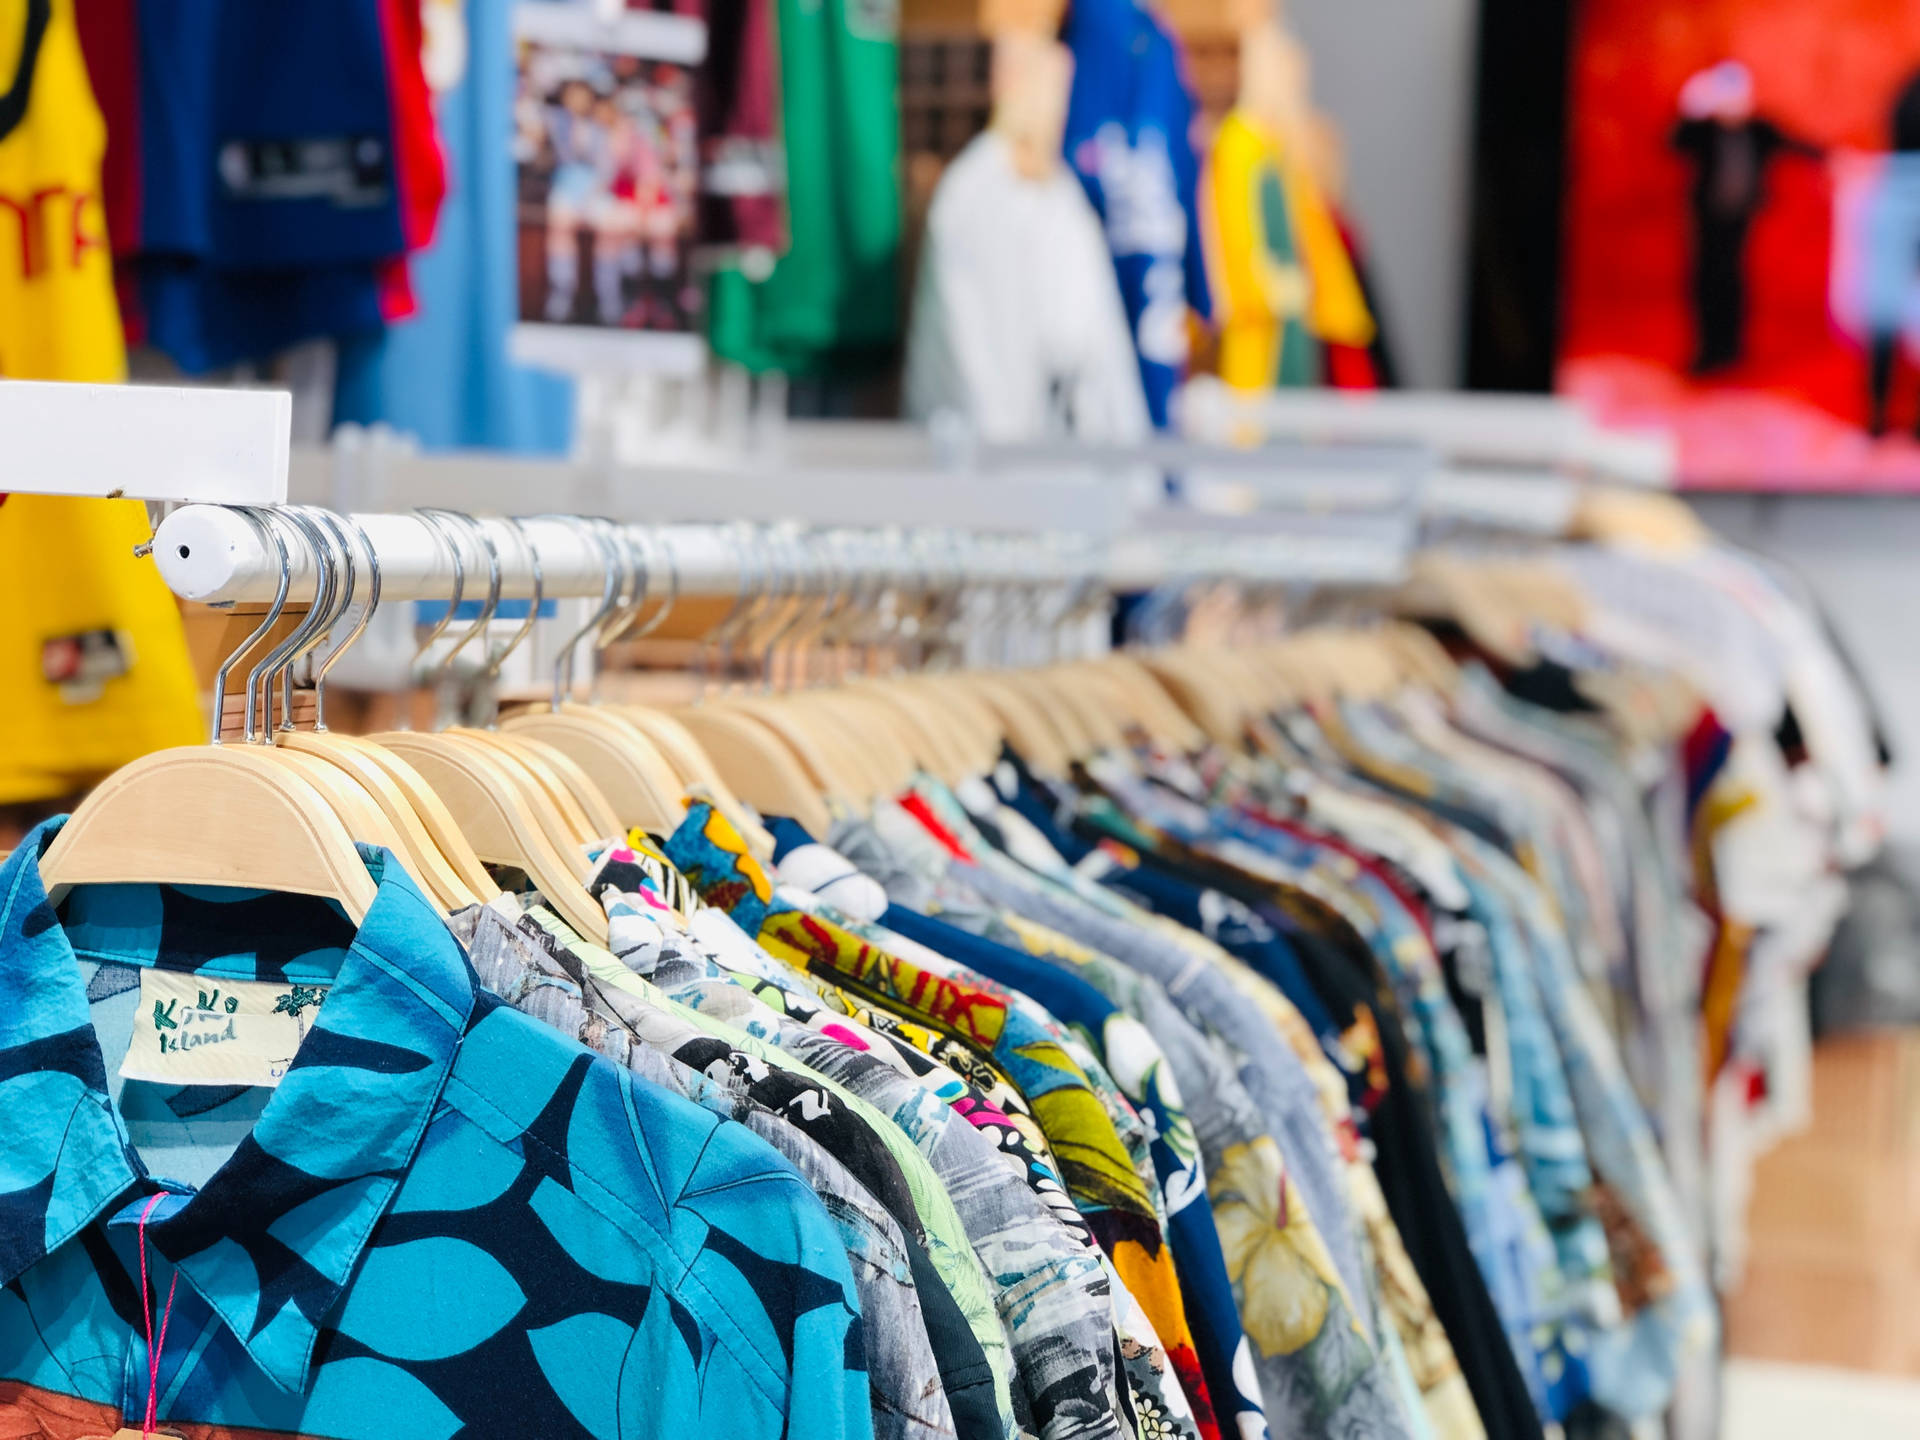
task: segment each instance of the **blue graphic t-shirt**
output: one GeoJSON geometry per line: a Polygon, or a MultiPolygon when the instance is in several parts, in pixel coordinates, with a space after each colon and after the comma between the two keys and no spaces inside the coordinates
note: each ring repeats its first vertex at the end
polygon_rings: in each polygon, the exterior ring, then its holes
{"type": "Polygon", "coordinates": [[[1162,22],[1139,0],[1074,0],[1062,37],[1073,53],[1075,67],[1064,141],[1066,157],[1102,218],[1133,333],[1150,413],[1156,427],[1168,425],[1170,396],[1185,375],[1188,359],[1187,311],[1206,317],[1211,313],[1196,199],[1200,167],[1189,136],[1196,109],[1177,44],[1162,22]]]}
{"type": "Polygon", "coordinates": [[[811,1440],[872,1440],[861,1322],[847,1255],[822,1205],[786,1161],[745,1128],[637,1079],[483,993],[445,925],[386,851],[362,850],[379,892],[358,932],[333,903],[299,896],[147,885],[81,886],[55,908],[40,883],[38,859],[62,821],[34,833],[0,872],[0,1356],[0,1433],[72,1437],[140,1427],[153,1390],[161,1426],[190,1426],[195,1439],[292,1437],[656,1436],[670,1432],[811,1440]],[[158,987],[164,971],[232,989],[260,982],[325,994],[277,1088],[110,1079],[107,1060],[139,1026],[143,973],[158,987]],[[144,1248],[158,1357],[150,1357],[140,1286],[144,1248]]]}

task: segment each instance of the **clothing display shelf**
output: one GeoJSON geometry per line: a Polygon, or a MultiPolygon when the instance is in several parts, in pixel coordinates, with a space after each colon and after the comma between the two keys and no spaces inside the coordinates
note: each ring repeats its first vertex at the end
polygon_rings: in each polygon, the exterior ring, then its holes
{"type": "Polygon", "coordinates": [[[1255,436],[1328,442],[1415,443],[1431,447],[1446,464],[1475,468],[1554,472],[1578,479],[1656,489],[1673,487],[1678,451],[1670,433],[1603,427],[1570,401],[1544,396],[1434,392],[1346,392],[1326,390],[1275,390],[1247,396],[1219,384],[1195,382],[1182,394],[1181,431],[1192,440],[1255,436]]]}
{"type": "Polygon", "coordinates": [[[287,499],[290,457],[291,396],[284,391],[0,380],[0,435],[6,436],[7,456],[0,473],[0,492],[225,504],[276,504],[287,499]]]}
{"type": "Polygon", "coordinates": [[[1435,468],[1433,452],[1417,444],[1327,444],[1281,440],[1254,449],[1158,439],[1137,446],[1103,447],[1065,441],[1042,445],[983,446],[939,428],[877,422],[788,422],[776,441],[709,465],[606,465],[587,460],[540,460],[470,453],[424,455],[391,432],[348,430],[326,448],[300,450],[293,459],[291,499],[347,511],[441,505],[508,513],[532,496],[568,512],[603,514],[622,521],[789,521],[809,525],[945,527],[969,531],[1066,532],[1106,535],[1178,524],[1175,509],[1224,510],[1235,514],[1329,512],[1411,517],[1435,468]],[[1168,477],[1178,478],[1178,504],[1169,504],[1168,477]]]}
{"type": "MultiPolygon", "coordinates": [[[[717,454],[712,464],[623,465],[465,453],[424,455],[404,437],[381,429],[343,428],[330,446],[294,452],[290,497],[344,511],[436,506],[508,514],[536,495],[556,509],[635,522],[783,521],[812,526],[900,525],[977,532],[1072,532],[1110,538],[1124,550],[1127,536],[1262,534],[1313,553],[1299,564],[1322,580],[1382,578],[1415,539],[1468,529],[1547,537],[1564,534],[1587,481],[1550,468],[1461,463],[1426,441],[1280,435],[1253,446],[1160,437],[1137,446],[1093,446],[1067,441],[1013,446],[978,443],[957,428],[884,422],[786,421],[763,443],[717,454]]],[[[1448,397],[1479,411],[1478,397],[1448,397]]],[[[1531,406],[1495,406],[1524,416],[1531,406]]]]}

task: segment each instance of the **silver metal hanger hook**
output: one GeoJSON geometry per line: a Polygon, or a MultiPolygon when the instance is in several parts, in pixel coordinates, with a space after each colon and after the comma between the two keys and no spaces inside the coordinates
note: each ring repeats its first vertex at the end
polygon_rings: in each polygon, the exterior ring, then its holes
{"type": "MultiPolygon", "coordinates": [[[[667,582],[666,592],[659,608],[636,630],[627,630],[627,639],[642,639],[656,632],[672,612],[680,597],[681,579],[677,559],[670,539],[663,535],[658,537],[658,551],[664,559],[667,582]]],[[[654,549],[655,535],[650,529],[636,527],[626,532],[632,535],[643,553],[643,573],[647,578],[646,588],[650,588],[652,567],[644,554],[654,549]]]]}
{"type": "Polygon", "coordinates": [[[775,592],[779,576],[768,533],[764,528],[750,527],[742,537],[742,553],[752,560],[752,580],[736,622],[728,632],[722,647],[723,680],[733,671],[738,647],[750,641],[755,623],[775,592]]]}
{"type": "Polygon", "coordinates": [[[775,623],[762,647],[761,660],[761,687],[769,693],[774,689],[774,659],[781,641],[791,634],[807,610],[804,596],[802,550],[799,537],[791,534],[782,534],[772,537],[776,552],[785,558],[781,598],[782,606],[775,623]]]}
{"type": "Polygon", "coordinates": [[[557,713],[572,688],[573,659],[577,647],[603,623],[619,603],[619,576],[617,572],[617,560],[610,543],[598,531],[593,523],[582,517],[569,515],[552,515],[543,518],[565,525],[600,553],[604,571],[603,592],[600,607],[584,624],[562,643],[555,657],[551,708],[557,713]]]}
{"type": "MultiPolygon", "coordinates": [[[[436,669],[433,679],[437,688],[450,674],[458,654],[477,637],[483,635],[498,609],[502,590],[502,572],[498,549],[481,521],[464,512],[442,511],[446,518],[470,533],[486,557],[488,568],[488,590],[479,615],[451,646],[436,669]]],[[[483,663],[486,658],[483,644],[483,663]]]]}
{"type": "Polygon", "coordinates": [[[646,603],[648,580],[644,559],[633,544],[627,528],[603,517],[596,517],[591,520],[602,545],[616,566],[618,578],[614,610],[597,625],[591,641],[594,663],[588,686],[588,704],[599,703],[602,680],[606,667],[601,658],[609,647],[623,638],[646,603]]]}
{"type": "Polygon", "coordinates": [[[290,514],[316,548],[316,562],[323,564],[327,583],[323,590],[317,586],[314,606],[302,631],[301,641],[282,664],[278,676],[282,693],[282,731],[292,732],[294,701],[293,671],[299,660],[314,650],[350,608],[357,577],[353,557],[342,532],[332,527],[328,513],[316,507],[295,507],[290,514]]]}
{"type": "Polygon", "coordinates": [[[529,566],[532,592],[526,616],[522,624],[496,653],[490,653],[483,673],[489,683],[497,681],[505,661],[528,637],[537,621],[544,598],[544,576],[537,548],[520,520],[513,517],[501,517],[501,521],[515,537],[516,543],[526,558],[529,566]]]}
{"type": "Polygon", "coordinates": [[[617,606],[614,613],[602,623],[594,642],[595,649],[600,652],[623,638],[646,605],[649,595],[650,578],[644,554],[635,543],[628,527],[598,517],[593,523],[605,542],[616,552],[620,578],[617,606]]]}
{"type": "Polygon", "coordinates": [[[826,656],[841,614],[851,605],[850,573],[844,563],[845,551],[842,535],[835,531],[816,531],[810,536],[822,577],[823,595],[814,620],[804,635],[804,644],[797,643],[798,684],[804,686],[814,683],[810,665],[801,662],[815,652],[826,656]]]}
{"type": "Polygon", "coordinates": [[[747,529],[743,527],[729,527],[725,532],[726,543],[737,564],[738,579],[733,602],[721,620],[706,633],[699,646],[695,667],[700,679],[700,698],[704,698],[711,682],[714,658],[718,652],[723,636],[727,634],[746,605],[749,586],[749,558],[746,545],[747,529]]]}
{"type": "MultiPolygon", "coordinates": [[[[213,714],[210,744],[222,745],[224,708],[229,676],[234,666],[269,633],[284,612],[291,586],[292,572],[291,557],[283,535],[262,516],[266,513],[260,507],[240,506],[235,508],[275,550],[278,560],[279,573],[276,594],[265,618],[225,659],[215,673],[212,698],[213,714]]],[[[253,742],[252,713],[250,706],[243,720],[243,735],[248,744],[253,742]]]]}
{"type": "MultiPolygon", "coordinates": [[[[292,632],[255,664],[245,680],[248,697],[248,720],[253,721],[253,696],[257,690],[261,712],[261,732],[255,732],[258,738],[273,744],[273,683],[282,671],[319,632],[334,604],[334,575],[321,535],[321,528],[295,504],[271,513],[270,518],[294,528],[294,535],[307,543],[307,554],[313,563],[313,601],[292,632]]],[[[294,729],[294,706],[291,690],[286,698],[286,730],[294,729]]]]}
{"type": "Polygon", "coordinates": [[[443,511],[421,508],[416,513],[448,558],[453,572],[453,592],[445,611],[424,639],[418,643],[408,669],[409,684],[413,684],[421,661],[451,623],[459,606],[463,603],[466,583],[464,560],[456,537],[448,533],[451,522],[443,511]]]}
{"type": "MultiPolygon", "coordinates": [[[[354,624],[323,657],[314,661],[315,691],[315,732],[326,731],[324,709],[328,673],[345,652],[360,639],[370,624],[381,602],[382,588],[382,572],[377,552],[364,526],[352,515],[337,515],[329,511],[321,511],[321,518],[337,531],[344,546],[347,542],[346,532],[350,529],[364,555],[369,579],[367,600],[354,624]]],[[[353,588],[352,574],[349,570],[349,591],[353,588]]]]}

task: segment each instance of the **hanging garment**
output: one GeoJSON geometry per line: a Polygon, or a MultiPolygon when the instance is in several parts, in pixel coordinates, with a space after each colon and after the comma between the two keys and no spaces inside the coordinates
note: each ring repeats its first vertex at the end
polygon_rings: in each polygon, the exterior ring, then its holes
{"type": "Polygon", "coordinates": [[[923,420],[948,411],[967,420],[982,439],[1002,443],[1031,442],[1062,435],[1108,444],[1138,441],[1149,431],[1147,410],[1127,337],[1127,323],[1096,218],[1076,181],[1063,167],[1038,182],[1016,172],[1007,139],[990,130],[972,140],[943,174],[928,216],[909,336],[904,386],[906,412],[923,420]]]}
{"type": "MultiPolygon", "coordinates": [[[[950,1196],[911,1140],[870,1105],[828,1078],[744,1031],[684,1006],[642,979],[611,953],[586,943],[532,894],[520,924],[578,972],[584,988],[640,1040],[701,1069],[720,1059],[730,1071],[769,1066],[785,1070],[830,1092],[882,1144],[906,1180],[938,1281],[951,1297],[989,1368],[992,1406],[999,1434],[1009,1440],[1021,1433],[1015,1407],[1015,1376],[1009,1359],[1009,1341],[997,1315],[986,1271],[968,1243],[967,1232],[950,1196]]],[[[856,1161],[836,1148],[835,1156],[852,1169],[856,1161]]],[[[958,1396],[974,1397],[949,1388],[950,1406],[959,1404],[958,1396]]]]}
{"type": "MultiPolygon", "coordinates": [[[[744,1124],[790,1161],[826,1203],[852,1263],[865,1334],[875,1440],[937,1440],[958,1435],[918,1292],[909,1245],[920,1250],[919,1266],[927,1266],[923,1238],[912,1239],[866,1184],[791,1118],[797,1111],[817,1118],[838,1108],[829,1093],[781,1072],[738,1072],[711,1059],[700,1069],[648,1047],[592,996],[559,959],[495,909],[475,905],[453,917],[452,927],[465,946],[483,985],[519,1009],[614,1061],[654,1086],[677,1093],[725,1118],[744,1124]]],[[[904,1179],[875,1141],[862,1148],[863,1172],[886,1190],[894,1210],[912,1213],[904,1179]]],[[[957,1335],[934,1320],[943,1344],[971,1341],[962,1323],[957,1335]]],[[[850,1116],[835,1113],[838,1129],[857,1124],[850,1116]]],[[[982,1380],[988,1377],[984,1356],[977,1356],[982,1380]]]]}
{"type": "Polygon", "coordinates": [[[269,8],[223,0],[140,0],[142,226],[140,278],[149,341],[190,375],[267,357],[311,339],[378,330],[385,323],[381,270],[409,249],[382,7],[386,0],[302,0],[269,8]]]}
{"type": "Polygon", "coordinates": [[[781,144],[773,0],[717,0],[707,6],[708,56],[701,69],[700,113],[701,185],[699,236],[704,249],[781,252],[787,243],[784,192],[785,161],[781,144]]]}
{"type": "Polygon", "coordinates": [[[1068,7],[1061,39],[1073,52],[1074,70],[1063,150],[1104,224],[1108,246],[1125,305],[1150,416],[1157,427],[1169,424],[1171,396],[1188,371],[1190,318],[1206,319],[1212,311],[1199,226],[1199,165],[1191,140],[1197,112],[1179,45],[1161,19],[1142,0],[1083,0],[1068,7]]]}
{"type": "Polygon", "coordinates": [[[0,1063],[16,1079],[3,1191],[16,1197],[0,1234],[0,1414],[54,1434],[113,1433],[155,1406],[159,1421],[348,1440],[486,1430],[510,1412],[533,1434],[655,1434],[690,1423],[744,1435],[872,1436],[858,1297],[840,1234],[801,1175],[747,1129],[638,1080],[476,989],[473,973],[438,916],[386,851],[362,851],[379,891],[358,930],[331,903],[294,896],[119,885],[78,887],[57,911],[42,890],[37,865],[59,821],[35,831],[0,872],[0,986],[11,1019],[0,1063]],[[109,1080],[106,1052],[246,993],[264,1010],[267,985],[305,1034],[276,1088],[109,1080]],[[151,1271],[158,1330],[144,1343],[140,1284],[151,1271]]]}
{"type": "MultiPolygon", "coordinates": [[[[144,509],[136,502],[13,495],[0,509],[0,692],[8,697],[0,722],[0,804],[70,795],[142,753],[202,738],[198,696],[176,604],[149,562],[134,557],[133,548],[150,536],[144,509]]],[[[125,361],[101,199],[102,121],[91,94],[70,0],[5,0],[0,5],[0,76],[11,77],[0,98],[0,347],[0,378],[115,382],[125,377],[125,361]]]]}
{"type": "Polygon", "coordinates": [[[778,38],[780,118],[786,201],[787,249],[763,273],[764,251],[724,265],[715,273],[709,292],[709,343],[716,357],[754,370],[809,375],[877,368],[900,336],[899,265],[902,213],[899,143],[898,6],[882,0],[780,0],[773,25],[778,38]]]}
{"type": "Polygon", "coordinates": [[[1286,199],[1277,142],[1249,113],[1234,109],[1222,121],[1214,139],[1208,178],[1217,287],[1221,377],[1230,385],[1244,391],[1311,384],[1317,377],[1319,360],[1306,320],[1309,282],[1286,199]]]}
{"type": "Polygon", "coordinates": [[[1220,122],[1210,162],[1214,260],[1223,297],[1220,319],[1222,379],[1241,390],[1319,384],[1322,379],[1321,345],[1366,346],[1376,332],[1343,238],[1307,165],[1265,124],[1245,108],[1235,108],[1220,122]]]}
{"type": "Polygon", "coordinates": [[[515,182],[513,156],[499,139],[511,130],[514,87],[507,0],[468,0],[465,67],[438,77],[447,83],[434,98],[437,126],[446,150],[447,196],[431,247],[408,263],[421,313],[405,324],[351,335],[340,344],[334,423],[386,424],[416,437],[428,449],[488,448],[539,454],[566,454],[573,440],[574,386],[563,376],[512,364],[506,344],[517,313],[514,230],[515,182]]]}

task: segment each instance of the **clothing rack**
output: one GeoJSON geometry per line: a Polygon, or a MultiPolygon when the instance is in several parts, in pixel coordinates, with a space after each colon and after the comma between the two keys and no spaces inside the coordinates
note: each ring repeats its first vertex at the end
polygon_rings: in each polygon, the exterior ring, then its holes
{"type": "MultiPolygon", "coordinates": [[[[834,530],[809,532],[790,527],[599,525],[577,517],[486,518],[441,532],[418,514],[368,513],[349,517],[373,552],[387,600],[443,600],[456,593],[455,544],[468,597],[489,590],[491,564],[498,562],[501,600],[530,600],[537,591],[545,599],[600,597],[610,575],[608,544],[619,545],[645,567],[656,592],[688,597],[726,597],[761,591],[790,597],[881,587],[936,594],[966,589],[1045,589],[1095,584],[1116,591],[1145,589],[1174,580],[1207,579],[1247,584],[1386,583],[1404,571],[1406,552],[1361,529],[1343,537],[1333,526],[1307,524],[1299,534],[1235,533],[1231,519],[1182,533],[1124,536],[1109,542],[1070,534],[992,535],[914,530],[834,530]]],[[[272,601],[282,578],[282,559],[271,539],[241,509],[193,504],[171,512],[157,530],[152,551],[163,578],[180,597],[210,606],[272,601]]],[[[285,561],[291,595],[312,596],[318,579],[311,551],[291,544],[285,561]]]]}

